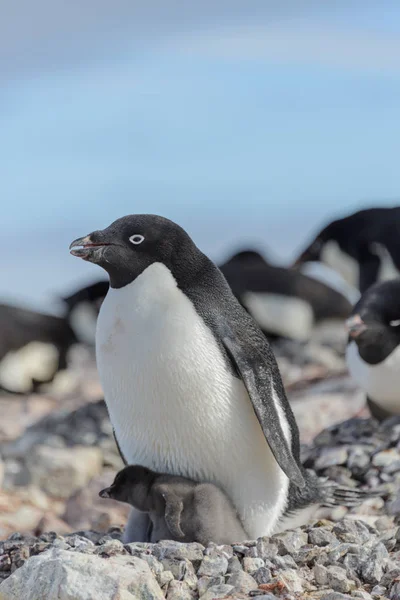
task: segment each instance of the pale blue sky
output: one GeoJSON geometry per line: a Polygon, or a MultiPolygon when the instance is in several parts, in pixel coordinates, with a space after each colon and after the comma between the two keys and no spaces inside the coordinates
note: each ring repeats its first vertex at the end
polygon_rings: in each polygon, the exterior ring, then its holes
{"type": "Polygon", "coordinates": [[[124,0],[71,3],[19,0],[18,5],[0,8],[0,146],[2,217],[0,295],[43,305],[55,294],[101,274],[99,270],[68,255],[68,244],[73,238],[109,224],[114,219],[131,212],[155,212],[175,220],[188,229],[202,249],[217,260],[236,247],[251,243],[264,247],[276,260],[287,261],[318,227],[331,218],[370,204],[396,204],[400,197],[400,3],[394,1],[338,0],[334,3],[255,0],[188,3],[181,1],[134,3],[124,0]]]}

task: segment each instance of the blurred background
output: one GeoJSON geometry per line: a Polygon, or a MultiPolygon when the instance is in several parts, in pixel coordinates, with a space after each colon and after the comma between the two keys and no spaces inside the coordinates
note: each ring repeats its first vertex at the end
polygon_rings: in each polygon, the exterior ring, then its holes
{"type": "Polygon", "coordinates": [[[135,212],[157,213],[175,220],[189,231],[198,245],[216,261],[224,260],[229,253],[244,245],[258,246],[275,262],[288,263],[321,227],[334,218],[367,206],[389,206],[399,203],[400,173],[398,166],[400,151],[400,5],[394,0],[376,1],[250,0],[204,0],[200,2],[107,0],[23,1],[3,3],[0,12],[0,144],[2,217],[0,280],[0,297],[52,312],[54,298],[101,276],[97,268],[69,256],[68,246],[71,239],[107,225],[120,216],[135,212]]]}

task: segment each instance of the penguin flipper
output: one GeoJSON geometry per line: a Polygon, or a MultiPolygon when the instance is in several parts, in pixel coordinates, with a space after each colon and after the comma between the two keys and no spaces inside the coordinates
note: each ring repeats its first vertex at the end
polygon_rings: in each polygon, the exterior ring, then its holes
{"type": "Polygon", "coordinates": [[[255,412],[267,442],[278,464],[293,484],[300,488],[304,488],[305,482],[301,469],[292,452],[290,444],[286,438],[281,422],[282,415],[279,414],[277,403],[273,397],[274,391],[268,365],[260,350],[253,344],[245,344],[243,339],[238,343],[228,324],[224,324],[222,335],[223,344],[246,388],[255,412]]]}
{"type": "Polygon", "coordinates": [[[170,532],[175,538],[179,539],[185,537],[185,535],[181,528],[180,523],[181,519],[181,515],[183,508],[183,502],[173,494],[171,494],[168,492],[163,492],[162,495],[165,501],[165,521],[170,532]]]}
{"type": "Polygon", "coordinates": [[[129,464],[128,463],[126,459],[121,450],[120,446],[118,442],[114,428],[113,429],[113,435],[115,443],[116,443],[117,449],[123,462],[125,466],[129,464]]]}

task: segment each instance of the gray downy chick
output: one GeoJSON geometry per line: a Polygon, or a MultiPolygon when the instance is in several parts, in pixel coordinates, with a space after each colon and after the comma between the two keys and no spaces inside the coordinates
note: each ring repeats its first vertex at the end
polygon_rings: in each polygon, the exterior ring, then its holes
{"type": "Polygon", "coordinates": [[[206,545],[211,541],[218,544],[232,544],[248,539],[232,504],[226,495],[216,486],[210,483],[199,483],[187,478],[157,473],[145,467],[134,465],[129,465],[117,473],[112,485],[100,491],[99,496],[103,498],[112,498],[129,504],[141,511],[148,513],[152,524],[149,534],[150,541],[154,543],[162,539],[168,539],[186,543],[197,542],[206,545]]]}

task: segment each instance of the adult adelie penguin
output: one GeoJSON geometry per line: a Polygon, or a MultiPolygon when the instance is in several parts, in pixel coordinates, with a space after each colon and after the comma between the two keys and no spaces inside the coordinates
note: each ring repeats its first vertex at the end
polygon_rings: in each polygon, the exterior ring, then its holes
{"type": "Polygon", "coordinates": [[[380,420],[395,415],[400,415],[400,278],[376,284],[368,289],[362,296],[352,311],[352,315],[347,321],[347,326],[349,333],[349,341],[346,354],[348,368],[353,378],[367,394],[367,402],[372,415],[380,420]]]}
{"type": "MultiPolygon", "coordinates": [[[[305,485],[307,474],[300,464],[298,429],[286,398],[277,364],[266,339],[253,319],[236,300],[221,272],[197,247],[181,227],[162,217],[150,215],[133,215],[119,219],[105,229],[76,240],[70,245],[72,254],[99,265],[109,273],[110,288],[100,310],[96,336],[97,363],[107,405],[120,449],[127,462],[134,463],[159,471],[217,484],[225,491],[233,502],[248,534],[253,537],[270,534],[278,529],[286,509],[294,510],[319,498],[316,484],[305,485]]],[[[149,521],[147,515],[136,511],[132,513],[124,536],[124,540],[146,540],[149,521]]]]}
{"type": "Polygon", "coordinates": [[[314,239],[301,254],[295,264],[298,266],[308,261],[321,261],[339,272],[349,284],[356,286],[362,294],[375,282],[391,279],[400,273],[400,245],[399,238],[400,216],[400,207],[381,207],[361,210],[330,223],[319,232],[314,239]]]}
{"type": "Polygon", "coordinates": [[[308,276],[297,270],[273,265],[267,262],[262,255],[252,249],[238,252],[219,267],[237,298],[254,318],[268,338],[283,337],[305,341],[309,339],[315,326],[327,320],[343,320],[350,315],[352,305],[345,296],[322,282],[308,276]]]}

